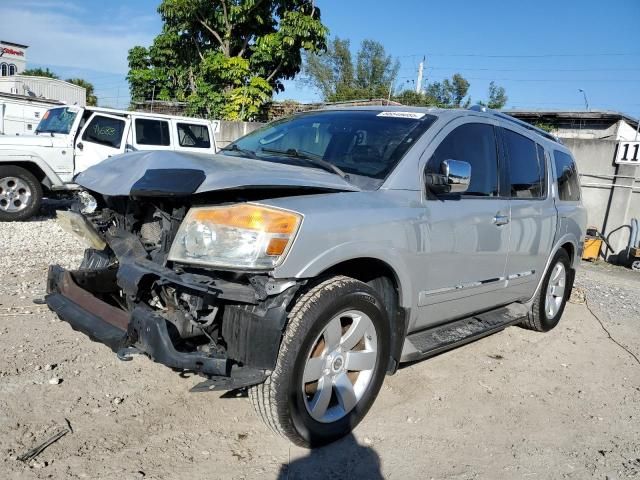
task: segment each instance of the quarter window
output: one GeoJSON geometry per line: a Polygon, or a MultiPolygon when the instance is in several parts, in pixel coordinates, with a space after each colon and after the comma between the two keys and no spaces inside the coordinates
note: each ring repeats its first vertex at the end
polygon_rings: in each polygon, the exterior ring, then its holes
{"type": "Polygon", "coordinates": [[[135,125],[136,143],[139,145],[164,146],[169,146],[170,144],[169,124],[165,121],[149,119],[135,119],[135,125]]]}
{"type": "Polygon", "coordinates": [[[465,195],[493,197],[498,195],[498,163],[494,127],[488,124],[470,123],[457,127],[441,142],[427,164],[427,173],[440,173],[440,166],[444,160],[461,160],[471,164],[471,176],[470,185],[465,195]]]}
{"type": "Polygon", "coordinates": [[[82,139],[83,140],[115,148],[120,148],[125,126],[125,121],[119,119],[97,115],[93,117],[84,132],[82,139]]]}
{"type": "Polygon", "coordinates": [[[580,200],[580,192],[578,176],[576,166],[571,156],[561,151],[555,150],[554,153],[554,159],[556,174],[556,179],[558,186],[558,193],[560,201],[576,201],[580,200]]]}
{"type": "Polygon", "coordinates": [[[177,128],[179,144],[181,147],[198,148],[202,148],[207,149],[211,147],[208,127],[205,125],[178,123],[177,128]]]}
{"type": "Polygon", "coordinates": [[[545,170],[544,153],[542,151],[542,159],[539,158],[539,151],[535,142],[526,137],[508,129],[503,129],[505,146],[508,163],[508,171],[510,195],[513,198],[541,198],[545,195],[544,186],[545,170]]]}

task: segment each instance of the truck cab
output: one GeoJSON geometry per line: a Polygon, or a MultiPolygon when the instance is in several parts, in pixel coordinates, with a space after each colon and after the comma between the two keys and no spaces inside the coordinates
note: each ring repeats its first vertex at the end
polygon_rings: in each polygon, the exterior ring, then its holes
{"type": "Polygon", "coordinates": [[[114,155],[141,150],[167,150],[214,154],[217,150],[215,136],[219,127],[218,121],[149,113],[125,111],[96,107],[61,106],[45,111],[33,135],[0,136],[0,221],[23,220],[37,212],[43,195],[58,192],[72,191],[80,188],[73,182],[76,175],[114,155]]]}

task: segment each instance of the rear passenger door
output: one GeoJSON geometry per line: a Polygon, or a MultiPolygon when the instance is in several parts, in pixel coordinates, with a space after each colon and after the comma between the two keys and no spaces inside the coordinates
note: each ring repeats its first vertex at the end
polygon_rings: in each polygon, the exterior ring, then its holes
{"type": "Polygon", "coordinates": [[[137,117],[133,119],[134,127],[134,134],[133,145],[136,150],[170,150],[172,145],[169,121],[162,119],[147,118],[141,117],[137,117]]]}
{"type": "Polygon", "coordinates": [[[544,147],[529,136],[506,127],[500,129],[503,145],[505,168],[503,178],[504,189],[509,195],[511,223],[511,234],[506,271],[507,283],[507,295],[510,301],[528,298],[533,294],[545,267],[553,242],[556,229],[557,213],[550,189],[550,158],[544,147]]]}

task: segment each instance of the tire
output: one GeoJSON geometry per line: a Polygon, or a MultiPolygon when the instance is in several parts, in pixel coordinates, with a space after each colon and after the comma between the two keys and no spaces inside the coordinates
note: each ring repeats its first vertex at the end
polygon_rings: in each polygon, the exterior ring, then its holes
{"type": "Polygon", "coordinates": [[[40,207],[43,195],[42,187],[40,183],[32,173],[23,168],[15,166],[0,166],[0,221],[18,221],[25,220],[37,213],[40,207]]]}
{"type": "Polygon", "coordinates": [[[327,444],[347,435],[363,418],[375,400],[384,379],[389,356],[389,323],[385,308],[377,292],[364,283],[348,277],[337,276],[320,283],[298,299],[289,316],[274,371],[264,383],[250,388],[249,396],[257,413],[272,430],[300,446],[310,448],[327,444]],[[366,363],[368,368],[354,372],[355,361],[366,363]]]}
{"type": "Polygon", "coordinates": [[[522,324],[523,327],[540,332],[545,332],[554,328],[558,323],[563,313],[573,285],[574,273],[571,267],[569,256],[565,249],[560,249],[554,256],[541,286],[532,303],[532,309],[529,316],[522,324]],[[562,289],[560,290],[557,284],[559,279],[562,284],[562,289]],[[547,300],[547,296],[554,297],[547,300]],[[557,278],[556,275],[562,276],[557,278]],[[551,292],[553,289],[555,293],[551,292]]]}

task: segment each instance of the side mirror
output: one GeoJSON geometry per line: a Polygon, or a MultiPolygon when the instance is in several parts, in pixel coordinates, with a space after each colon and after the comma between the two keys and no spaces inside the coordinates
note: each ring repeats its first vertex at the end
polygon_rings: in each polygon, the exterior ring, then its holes
{"type": "Polygon", "coordinates": [[[464,193],[469,187],[471,175],[471,166],[468,162],[450,159],[443,161],[440,166],[441,173],[427,173],[425,177],[427,188],[435,194],[441,194],[464,193]]]}

